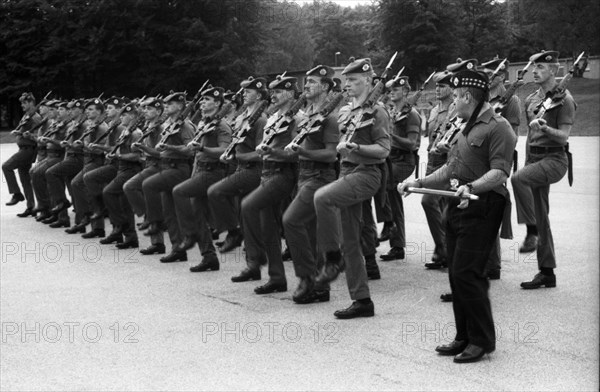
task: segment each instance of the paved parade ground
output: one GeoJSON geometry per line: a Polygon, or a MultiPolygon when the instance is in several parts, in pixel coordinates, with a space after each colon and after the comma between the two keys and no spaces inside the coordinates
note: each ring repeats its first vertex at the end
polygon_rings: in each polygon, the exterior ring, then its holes
{"type": "MultiPolygon", "coordinates": [[[[12,207],[4,206],[10,197],[3,177],[0,192],[1,214],[0,315],[2,335],[0,346],[0,390],[492,390],[598,390],[599,310],[599,186],[599,137],[575,137],[569,140],[574,157],[574,186],[570,188],[566,178],[550,188],[551,220],[557,255],[557,288],[521,291],[519,283],[531,279],[537,270],[535,254],[518,254],[518,248],[525,235],[525,226],[517,226],[513,204],[513,240],[502,240],[502,280],[492,281],[490,293],[498,340],[495,351],[479,363],[458,365],[434,352],[435,346],[454,339],[452,305],[440,302],[439,295],[450,290],[445,271],[427,271],[423,266],[434,250],[418,194],[406,197],[407,259],[380,263],[382,280],[369,282],[376,314],[372,319],[335,320],[333,311],[351,305],[344,276],[333,283],[330,303],[295,305],[290,298],[297,283],[291,263],[285,263],[289,292],[260,296],[252,292],[259,282],[231,283],[230,278],[246,264],[241,249],[221,256],[221,271],[192,274],[187,269],[201,259],[197,248],[188,252],[188,263],[160,264],[157,256],[142,256],[135,250],[122,250],[42,225],[33,219],[14,216],[25,209],[24,202],[12,207]]],[[[5,161],[16,149],[16,144],[1,144],[0,161],[5,161]]],[[[518,146],[523,164],[525,138],[521,136],[518,146]]],[[[386,242],[377,249],[381,255],[390,248],[386,242]]],[[[142,248],[148,245],[148,237],[140,236],[142,248]]],[[[426,150],[421,147],[423,169],[426,150]]]]}

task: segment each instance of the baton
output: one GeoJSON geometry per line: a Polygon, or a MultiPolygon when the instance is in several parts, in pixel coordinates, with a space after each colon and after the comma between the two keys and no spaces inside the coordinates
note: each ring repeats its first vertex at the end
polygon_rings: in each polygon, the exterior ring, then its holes
{"type": "Polygon", "coordinates": [[[464,199],[475,200],[479,200],[479,196],[473,194],[458,196],[455,195],[455,192],[451,191],[437,190],[435,189],[423,188],[407,187],[407,191],[411,193],[427,194],[434,195],[464,199]]]}

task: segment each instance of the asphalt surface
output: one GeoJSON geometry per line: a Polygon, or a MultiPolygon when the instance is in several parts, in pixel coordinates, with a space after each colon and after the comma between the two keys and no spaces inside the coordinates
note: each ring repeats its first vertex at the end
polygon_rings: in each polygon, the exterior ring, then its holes
{"type": "MultiPolygon", "coordinates": [[[[331,302],[296,306],[290,299],[296,283],[291,262],[286,264],[288,292],[263,296],[252,293],[258,282],[232,284],[229,278],[245,266],[241,250],[221,256],[221,271],[193,274],[187,269],[200,260],[198,249],[189,252],[189,263],[159,264],[157,256],[143,256],[133,250],[121,250],[38,224],[31,218],[24,219],[14,216],[25,208],[23,203],[6,208],[9,197],[3,177],[0,189],[1,216],[0,313],[2,340],[0,344],[0,390],[474,390],[598,390],[599,315],[599,254],[598,137],[577,137],[570,140],[575,160],[575,183],[571,189],[565,179],[551,188],[551,219],[557,254],[557,288],[521,291],[519,282],[532,278],[537,268],[535,255],[518,254],[519,243],[525,236],[525,226],[517,226],[513,208],[514,240],[502,240],[502,280],[491,282],[490,293],[498,338],[496,351],[475,364],[453,364],[451,357],[436,356],[435,345],[453,340],[454,330],[451,304],[440,303],[439,294],[449,291],[446,272],[425,270],[423,265],[431,256],[433,246],[418,195],[406,197],[407,259],[380,263],[382,279],[370,283],[377,316],[368,319],[336,320],[332,313],[351,304],[344,276],[333,283],[331,302]]],[[[16,149],[14,145],[0,145],[0,161],[5,161],[16,149]]],[[[387,242],[379,247],[379,255],[388,251],[387,242]]],[[[140,235],[142,247],[148,246],[148,238],[140,235]]],[[[524,137],[518,143],[523,158],[524,137]]]]}

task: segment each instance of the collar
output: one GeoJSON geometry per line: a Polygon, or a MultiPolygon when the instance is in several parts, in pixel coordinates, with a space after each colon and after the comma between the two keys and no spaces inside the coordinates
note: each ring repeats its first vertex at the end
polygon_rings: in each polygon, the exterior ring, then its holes
{"type": "Polygon", "coordinates": [[[482,122],[483,123],[489,123],[494,116],[495,113],[492,107],[488,105],[487,109],[481,112],[475,122],[475,124],[482,122]]]}

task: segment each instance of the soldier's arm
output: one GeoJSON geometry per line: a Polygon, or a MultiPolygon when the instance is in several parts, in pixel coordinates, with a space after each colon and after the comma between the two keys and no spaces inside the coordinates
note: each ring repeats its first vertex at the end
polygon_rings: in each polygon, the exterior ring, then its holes
{"type": "Polygon", "coordinates": [[[564,100],[563,105],[562,105],[554,110],[559,110],[557,120],[558,128],[549,127],[545,120],[541,119],[535,120],[529,124],[533,127],[538,126],[541,131],[560,144],[566,144],[574,121],[575,109],[575,103],[573,99],[570,95],[567,95],[564,100]]]}
{"type": "Polygon", "coordinates": [[[390,125],[390,119],[386,112],[382,109],[378,108],[375,114],[375,121],[371,130],[371,133],[374,143],[367,145],[361,145],[354,143],[344,143],[351,148],[352,152],[368,158],[384,159],[390,154],[391,142],[390,137],[387,131],[390,125]]]}
{"type": "Polygon", "coordinates": [[[300,146],[298,149],[298,154],[310,160],[320,161],[322,162],[335,161],[337,153],[336,148],[339,138],[339,128],[336,119],[336,115],[332,112],[325,120],[322,127],[323,137],[323,141],[325,144],[325,148],[317,150],[306,150],[300,146]]]}
{"type": "Polygon", "coordinates": [[[420,136],[420,118],[413,109],[409,115],[407,121],[407,128],[406,132],[408,137],[401,137],[396,135],[392,133],[391,136],[403,149],[411,151],[415,149],[417,143],[420,136]]]}
{"type": "Polygon", "coordinates": [[[231,129],[229,125],[224,121],[220,121],[220,122],[216,130],[217,134],[217,139],[218,147],[204,147],[203,152],[209,157],[218,159],[224,152],[227,147],[231,141],[231,129]]]}
{"type": "MultiPolygon", "coordinates": [[[[131,152],[129,153],[121,154],[119,155],[121,159],[129,161],[139,161],[142,155],[138,152],[131,152]]],[[[141,139],[142,133],[140,130],[135,130],[132,135],[131,144],[137,142],[141,139]]]]}

